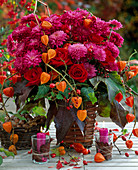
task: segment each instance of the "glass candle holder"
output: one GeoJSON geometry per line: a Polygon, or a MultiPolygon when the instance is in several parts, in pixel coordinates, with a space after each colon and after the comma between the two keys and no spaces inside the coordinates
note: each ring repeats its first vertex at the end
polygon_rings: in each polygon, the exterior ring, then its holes
{"type": "Polygon", "coordinates": [[[104,136],[102,136],[98,133],[96,133],[95,136],[95,141],[96,151],[97,153],[101,153],[105,158],[107,160],[111,160],[112,158],[112,147],[113,149],[112,140],[112,135],[104,136]],[[106,138],[105,140],[103,139],[106,138]]]}
{"type": "Polygon", "coordinates": [[[50,158],[49,151],[50,153],[50,136],[45,134],[46,135],[40,134],[42,135],[38,134],[37,135],[33,135],[31,138],[32,144],[32,160],[34,163],[43,164],[48,162],[50,158]]]}

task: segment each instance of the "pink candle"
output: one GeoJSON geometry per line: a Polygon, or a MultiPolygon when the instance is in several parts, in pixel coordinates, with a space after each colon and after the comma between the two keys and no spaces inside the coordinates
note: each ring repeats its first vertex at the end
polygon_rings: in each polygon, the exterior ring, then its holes
{"type": "Polygon", "coordinates": [[[44,133],[37,133],[37,151],[40,152],[40,148],[43,144],[44,146],[46,142],[46,134],[44,133]]]}
{"type": "Polygon", "coordinates": [[[101,128],[100,130],[99,128],[100,138],[100,142],[107,143],[108,143],[108,129],[106,128],[101,128]]]}

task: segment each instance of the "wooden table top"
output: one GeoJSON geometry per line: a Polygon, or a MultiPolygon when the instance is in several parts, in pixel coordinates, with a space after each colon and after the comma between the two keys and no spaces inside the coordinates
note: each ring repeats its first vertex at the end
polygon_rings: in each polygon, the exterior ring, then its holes
{"type": "MultiPolygon", "coordinates": [[[[87,161],[93,161],[84,167],[82,161],[80,161],[79,167],[81,166],[80,170],[98,170],[96,169],[103,170],[116,170],[114,169],[121,170],[138,170],[138,155],[135,155],[135,150],[138,150],[138,138],[137,138],[132,135],[132,139],[134,144],[133,146],[133,150],[128,150],[125,145],[125,143],[123,140],[119,139],[116,143],[119,148],[120,149],[122,154],[120,155],[118,151],[114,146],[113,149],[113,153],[112,160],[105,161],[101,163],[98,163],[94,162],[94,156],[96,152],[96,149],[94,145],[90,148],[92,154],[84,155],[84,159],[87,161]],[[129,157],[125,157],[125,152],[129,152],[129,157]]],[[[56,170],[56,164],[58,160],[58,157],[52,158],[51,157],[49,163],[41,165],[40,165],[32,163],[32,157],[29,153],[28,155],[28,150],[21,150],[23,151],[18,151],[18,154],[14,159],[10,157],[4,159],[4,163],[0,166],[0,170],[13,170],[17,169],[22,170],[37,170],[42,169],[46,170],[47,169],[56,170]]],[[[120,129],[112,122],[105,122],[105,126],[109,129],[113,129],[117,128],[120,129]]],[[[52,138],[55,138],[55,131],[54,124],[52,123],[49,131],[52,138]]],[[[126,125],[125,129],[127,129],[131,131],[133,127],[133,123],[130,123],[126,125]]],[[[71,170],[75,166],[69,166],[65,165],[62,169],[67,170],[71,170]]],[[[78,156],[82,158],[82,156],[77,153],[73,151],[72,150],[71,155],[78,156]]],[[[51,148],[55,147],[56,143],[55,139],[51,144],[51,148]]],[[[64,155],[65,159],[69,160],[69,155],[64,155]]],[[[99,127],[102,127],[103,122],[99,122],[99,127]]],[[[121,132],[115,132],[119,134],[121,132]]],[[[137,127],[138,129],[138,124],[137,127]]]]}

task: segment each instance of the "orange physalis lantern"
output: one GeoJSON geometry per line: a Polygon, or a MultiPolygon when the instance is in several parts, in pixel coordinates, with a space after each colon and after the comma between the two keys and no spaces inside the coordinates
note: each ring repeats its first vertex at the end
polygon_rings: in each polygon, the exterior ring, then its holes
{"type": "Polygon", "coordinates": [[[47,72],[42,72],[41,77],[40,75],[41,84],[43,84],[47,83],[50,79],[50,74],[46,73],[47,72]]]}
{"type": "Polygon", "coordinates": [[[135,76],[135,73],[132,71],[127,71],[125,72],[127,79],[127,81],[135,76]]]}
{"type": "Polygon", "coordinates": [[[49,29],[53,26],[52,25],[51,23],[47,21],[43,21],[42,23],[42,27],[48,29],[49,29]]]}
{"type": "Polygon", "coordinates": [[[6,132],[10,133],[12,129],[12,125],[11,122],[7,122],[3,123],[3,128],[6,132]]]}
{"type": "Polygon", "coordinates": [[[89,28],[89,27],[92,22],[92,20],[90,19],[84,19],[83,24],[85,28],[89,28]]]}
{"type": "Polygon", "coordinates": [[[131,149],[133,145],[133,142],[131,140],[127,140],[125,143],[127,147],[127,148],[131,149]]]}
{"type": "Polygon", "coordinates": [[[47,46],[49,40],[48,35],[45,35],[41,36],[41,42],[47,46]]]}
{"type": "Polygon", "coordinates": [[[42,53],[42,59],[45,64],[48,63],[49,63],[48,57],[48,53],[42,53]]]}
{"type": "Polygon", "coordinates": [[[49,49],[48,52],[48,58],[49,60],[55,57],[56,55],[56,51],[53,49],[49,49]]]}
{"type": "Polygon", "coordinates": [[[3,93],[8,97],[13,97],[14,93],[14,91],[13,87],[8,87],[4,89],[3,88],[3,93]]]}
{"type": "Polygon", "coordinates": [[[101,153],[97,153],[94,158],[94,161],[98,163],[102,162],[106,159],[105,158],[101,153]]]}
{"type": "Polygon", "coordinates": [[[62,82],[56,82],[56,88],[60,91],[64,92],[66,88],[66,82],[64,81],[60,81],[62,82]]]}
{"type": "Polygon", "coordinates": [[[120,71],[124,70],[124,69],[126,65],[126,61],[118,61],[117,63],[119,70],[120,71]]]}
{"type": "Polygon", "coordinates": [[[84,121],[86,119],[87,115],[87,111],[85,110],[78,110],[77,112],[77,116],[79,120],[84,121]]]}
{"type": "Polygon", "coordinates": [[[134,129],[133,130],[132,132],[134,136],[138,137],[138,128],[134,129]]]}
{"type": "Polygon", "coordinates": [[[135,116],[133,114],[129,113],[126,115],[126,118],[129,123],[132,122],[135,118],[135,116]]]}
{"type": "Polygon", "coordinates": [[[82,102],[82,98],[80,97],[72,97],[72,99],[71,99],[74,106],[74,107],[78,109],[80,106],[82,102]]]}
{"type": "Polygon", "coordinates": [[[16,134],[11,134],[10,139],[14,145],[18,142],[18,135],[16,134]]]}
{"type": "Polygon", "coordinates": [[[133,73],[134,71],[134,75],[135,77],[138,73],[138,66],[130,66],[130,69],[133,73]]]}

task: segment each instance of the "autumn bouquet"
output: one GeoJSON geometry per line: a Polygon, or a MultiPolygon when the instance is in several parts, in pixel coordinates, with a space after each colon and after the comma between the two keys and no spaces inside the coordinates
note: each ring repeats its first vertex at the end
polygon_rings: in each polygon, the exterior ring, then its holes
{"type": "Polygon", "coordinates": [[[116,31],[122,28],[122,24],[114,19],[106,22],[95,16],[87,10],[77,9],[74,11],[65,11],[60,15],[54,14],[40,17],[35,14],[36,8],[34,13],[28,15],[21,18],[20,25],[7,37],[7,50],[9,54],[8,57],[3,55],[4,62],[1,65],[0,82],[2,86],[1,88],[0,101],[2,104],[2,109],[8,114],[5,107],[6,102],[3,97],[3,93],[9,98],[14,96],[18,114],[22,114],[24,111],[28,112],[32,111],[34,107],[38,106],[37,113],[40,114],[45,113],[44,109],[45,105],[44,101],[47,99],[51,105],[47,115],[47,130],[53,117],[58,131],[59,143],[63,140],[73,121],[78,123],[79,128],[83,131],[85,124],[85,120],[88,118],[87,111],[84,106],[87,101],[97,105],[97,113],[103,117],[109,117],[118,125],[122,128],[124,127],[130,118],[135,118],[133,110],[128,114],[128,112],[121,103],[123,100],[130,108],[134,108],[134,92],[126,85],[126,81],[137,75],[138,70],[138,66],[130,66],[131,62],[130,61],[121,61],[119,54],[119,49],[122,45],[124,40],[116,31]],[[61,109],[64,105],[64,109],[58,110],[59,106],[61,109]]]}

